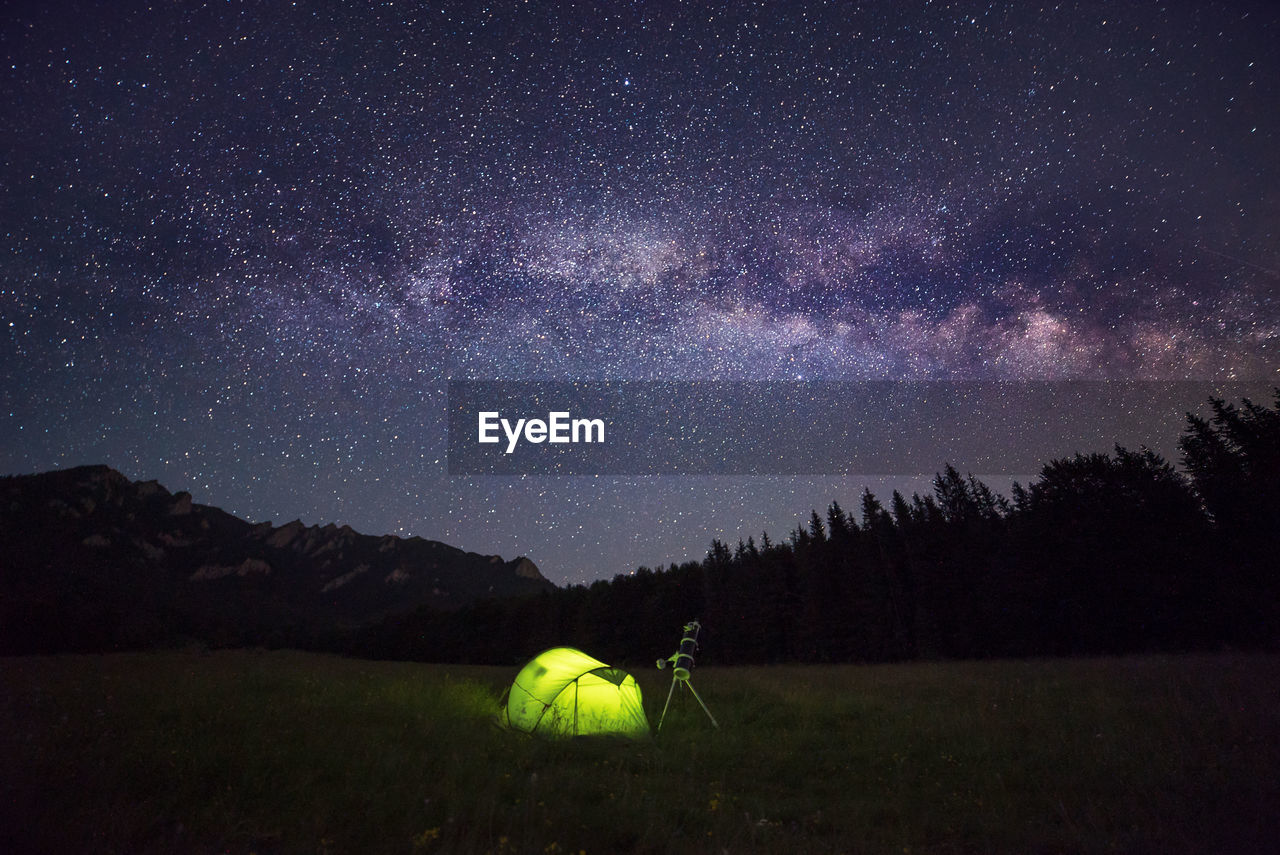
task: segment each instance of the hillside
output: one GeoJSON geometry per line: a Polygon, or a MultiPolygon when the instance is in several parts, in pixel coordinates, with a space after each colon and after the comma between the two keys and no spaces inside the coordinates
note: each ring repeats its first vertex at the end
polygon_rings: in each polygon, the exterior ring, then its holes
{"type": "Polygon", "coordinates": [[[129,648],[191,639],[218,644],[299,643],[424,606],[449,610],[483,597],[515,595],[553,588],[530,559],[480,555],[427,539],[363,535],[346,526],[307,526],[296,520],[282,526],[249,523],[217,508],[194,503],[188,492],[172,493],[155,481],[134,482],[104,465],[0,478],[0,653],[129,648]]]}

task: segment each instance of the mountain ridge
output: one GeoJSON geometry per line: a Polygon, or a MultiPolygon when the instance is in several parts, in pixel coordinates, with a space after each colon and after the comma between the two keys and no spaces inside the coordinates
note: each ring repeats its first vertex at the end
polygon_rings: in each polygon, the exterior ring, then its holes
{"type": "Polygon", "coordinates": [[[188,640],[221,645],[298,644],[426,606],[446,611],[483,598],[521,595],[554,588],[530,559],[483,555],[424,538],[361,534],[347,525],[249,522],[216,507],[195,503],[188,491],[171,492],[157,481],[133,481],[108,466],[99,464],[0,478],[0,594],[0,652],[50,652],[143,647],[188,640]]]}

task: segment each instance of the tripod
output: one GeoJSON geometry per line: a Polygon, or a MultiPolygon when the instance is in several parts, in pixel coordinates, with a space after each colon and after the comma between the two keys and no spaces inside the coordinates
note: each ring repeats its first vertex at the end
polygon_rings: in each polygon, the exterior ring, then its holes
{"type": "Polygon", "coordinates": [[[673,667],[673,678],[656,731],[660,731],[671,701],[672,696],[678,683],[690,691],[710,720],[714,727],[718,729],[718,723],[690,681],[691,671],[694,664],[693,652],[698,649],[697,640],[700,624],[696,619],[684,626],[684,632],[677,652],[666,659],[658,659],[656,665],[661,671],[669,662],[673,667]]]}

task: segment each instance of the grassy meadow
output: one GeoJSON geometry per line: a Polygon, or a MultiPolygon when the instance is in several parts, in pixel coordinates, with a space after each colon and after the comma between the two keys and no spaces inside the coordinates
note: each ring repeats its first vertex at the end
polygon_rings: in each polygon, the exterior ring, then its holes
{"type": "MultiPolygon", "coordinates": [[[[497,698],[518,669],[361,661],[293,652],[240,652],[0,658],[0,851],[14,853],[436,853],[787,852],[951,853],[1254,852],[1280,845],[1280,656],[1227,655],[1083,660],[700,669],[692,680],[722,725],[716,732],[691,697],[677,698],[661,735],[640,744],[597,738],[548,743],[497,729],[490,721],[497,698]]],[[[634,668],[654,724],[671,678],[650,666],[634,668]]]]}

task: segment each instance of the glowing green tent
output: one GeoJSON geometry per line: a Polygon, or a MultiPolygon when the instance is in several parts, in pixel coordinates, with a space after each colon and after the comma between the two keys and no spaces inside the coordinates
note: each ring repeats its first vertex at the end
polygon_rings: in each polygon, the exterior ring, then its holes
{"type": "Polygon", "coordinates": [[[500,723],[515,730],[551,737],[603,734],[640,738],[649,735],[649,727],[642,703],[641,692],[634,678],[624,670],[611,667],[574,648],[560,647],[545,651],[532,660],[520,671],[505,697],[498,718],[500,723]]]}

